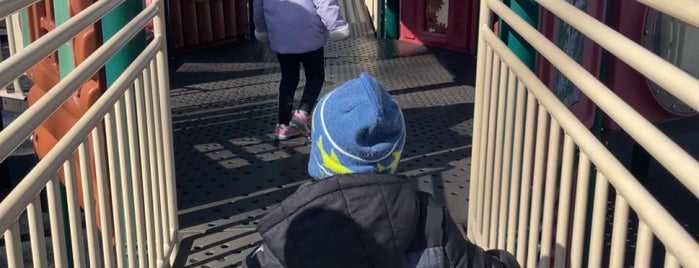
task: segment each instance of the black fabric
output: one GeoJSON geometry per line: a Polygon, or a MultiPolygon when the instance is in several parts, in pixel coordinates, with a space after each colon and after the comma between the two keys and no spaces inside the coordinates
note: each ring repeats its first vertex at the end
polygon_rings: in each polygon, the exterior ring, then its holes
{"type": "Polygon", "coordinates": [[[271,254],[289,267],[395,267],[399,265],[402,256],[410,242],[415,231],[417,221],[416,212],[418,204],[412,185],[402,178],[386,175],[370,174],[372,175],[345,175],[318,181],[302,187],[261,220],[257,227],[267,247],[265,254],[271,254]]]}
{"type": "Polygon", "coordinates": [[[442,227],[442,223],[444,216],[441,209],[441,206],[435,208],[435,203],[431,201],[432,197],[428,194],[423,192],[417,192],[417,197],[419,201],[419,211],[417,214],[419,220],[416,229],[416,234],[409,247],[407,252],[413,252],[422,250],[426,248],[437,247],[441,247],[443,244],[442,227]]]}
{"type": "Polygon", "coordinates": [[[300,65],[303,64],[306,81],[301,101],[300,102],[299,109],[303,110],[310,113],[317,100],[323,85],[325,77],[324,64],[324,48],[322,47],[317,50],[300,54],[277,54],[278,60],[281,68],[282,78],[279,87],[278,123],[283,124],[289,124],[293,107],[294,95],[300,80],[300,65]]]}
{"type": "Polygon", "coordinates": [[[442,249],[444,256],[438,257],[450,267],[507,267],[494,256],[484,254],[483,249],[465,240],[444,207],[434,201],[429,194],[415,191],[413,186],[406,178],[384,174],[350,174],[336,176],[304,185],[263,218],[257,226],[263,240],[263,250],[257,251],[256,256],[247,259],[244,264],[249,267],[412,267],[402,262],[409,253],[419,253],[429,248],[442,249]]]}

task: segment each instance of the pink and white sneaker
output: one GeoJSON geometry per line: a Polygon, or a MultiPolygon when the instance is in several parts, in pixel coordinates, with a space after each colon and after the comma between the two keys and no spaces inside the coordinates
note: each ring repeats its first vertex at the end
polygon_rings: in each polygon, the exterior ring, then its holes
{"type": "Polygon", "coordinates": [[[274,130],[274,138],[277,140],[286,140],[294,137],[300,135],[299,131],[292,127],[288,126],[284,124],[277,124],[274,130]]]}
{"type": "Polygon", "coordinates": [[[309,135],[311,131],[311,119],[307,112],[306,112],[302,110],[295,110],[291,120],[290,125],[291,126],[295,128],[302,133],[306,135],[309,135]]]}

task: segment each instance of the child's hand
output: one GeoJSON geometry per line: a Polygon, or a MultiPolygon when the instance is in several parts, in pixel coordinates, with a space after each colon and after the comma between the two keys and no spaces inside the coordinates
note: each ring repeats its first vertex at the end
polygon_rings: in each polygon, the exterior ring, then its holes
{"type": "Polygon", "coordinates": [[[269,37],[267,33],[268,32],[261,32],[257,30],[255,30],[254,33],[255,37],[258,41],[265,42],[269,42],[269,37]]]}
{"type": "Polygon", "coordinates": [[[350,34],[350,31],[349,24],[345,24],[345,25],[329,33],[329,39],[333,41],[345,40],[345,39],[349,38],[350,34]]]}

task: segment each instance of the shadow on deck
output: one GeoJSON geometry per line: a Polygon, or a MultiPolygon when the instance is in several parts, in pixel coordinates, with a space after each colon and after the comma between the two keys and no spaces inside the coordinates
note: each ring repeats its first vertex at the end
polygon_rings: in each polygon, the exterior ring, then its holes
{"type": "MultiPolygon", "coordinates": [[[[290,194],[307,179],[306,165],[310,148],[304,137],[276,143],[270,135],[276,122],[277,89],[280,78],[280,71],[274,54],[263,43],[248,40],[178,55],[171,60],[172,106],[177,175],[177,186],[182,244],[176,263],[176,267],[223,267],[239,265],[241,258],[252,250],[259,240],[255,230],[256,223],[265,213],[290,194]]],[[[437,199],[447,203],[456,221],[465,222],[466,216],[473,103],[473,77],[475,73],[475,59],[470,55],[391,40],[378,40],[366,29],[370,24],[352,24],[353,39],[326,45],[326,81],[321,95],[364,71],[371,74],[386,88],[404,110],[408,134],[404,155],[398,171],[412,178],[418,188],[433,193],[437,199]]],[[[297,90],[297,101],[303,90],[297,90]]]]}

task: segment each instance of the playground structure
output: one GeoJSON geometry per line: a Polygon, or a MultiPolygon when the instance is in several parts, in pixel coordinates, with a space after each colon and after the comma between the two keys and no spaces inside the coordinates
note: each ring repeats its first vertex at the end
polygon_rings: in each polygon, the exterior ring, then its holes
{"type": "MultiPolygon", "coordinates": [[[[485,248],[503,248],[513,253],[524,267],[656,267],[698,267],[694,260],[699,253],[695,228],[678,221],[619,156],[602,142],[595,127],[626,132],[633,143],[670,172],[672,178],[695,202],[699,193],[699,164],[691,153],[658,129],[661,122],[693,116],[699,107],[697,71],[681,56],[699,23],[699,4],[691,0],[561,1],[552,0],[520,1],[485,0],[481,1],[452,1],[451,18],[472,15],[469,19],[455,20],[438,30],[426,26],[423,13],[402,22],[400,39],[478,53],[467,225],[467,237],[485,248]],[[658,50],[648,32],[664,27],[671,29],[672,35],[663,37],[658,50]],[[536,5],[535,10],[519,7],[524,2],[536,5]]],[[[32,105],[0,133],[0,160],[5,160],[31,135],[41,160],[0,204],[0,226],[9,267],[27,266],[22,243],[31,244],[31,264],[36,267],[103,267],[169,267],[175,262],[182,237],[178,223],[174,163],[166,25],[171,25],[175,50],[192,49],[234,37],[243,39],[248,27],[241,1],[213,1],[205,6],[191,1],[169,1],[169,12],[179,2],[181,16],[165,17],[165,2],[158,0],[146,5],[139,0],[54,2],[25,0],[0,0],[0,18],[6,23],[8,51],[0,65],[0,85],[6,98],[25,99],[32,105]],[[152,37],[146,38],[145,27],[153,20],[152,37]],[[225,16],[215,12],[217,6],[227,6],[225,16]],[[44,223],[49,223],[50,235],[45,234],[44,223]]],[[[380,27],[381,1],[367,1],[375,30],[380,27]]]]}

